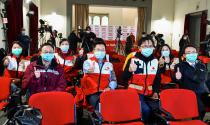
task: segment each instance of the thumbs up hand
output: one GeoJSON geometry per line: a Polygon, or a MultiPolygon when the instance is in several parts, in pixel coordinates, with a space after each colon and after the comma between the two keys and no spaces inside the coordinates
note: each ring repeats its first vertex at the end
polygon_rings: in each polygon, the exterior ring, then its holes
{"type": "Polygon", "coordinates": [[[90,67],[89,66],[88,73],[93,73],[95,69],[95,63],[94,61],[90,67]]]}
{"type": "Polygon", "coordinates": [[[40,72],[36,70],[36,67],[34,67],[34,73],[36,78],[39,78],[41,76],[40,72]]]}
{"type": "Polygon", "coordinates": [[[10,61],[8,57],[7,56],[3,63],[4,66],[8,66],[10,61]]]}
{"type": "Polygon", "coordinates": [[[182,76],[182,75],[180,71],[179,67],[178,66],[177,71],[175,75],[177,80],[180,80],[182,76]]]}
{"type": "Polygon", "coordinates": [[[137,70],[137,66],[134,62],[134,60],[131,60],[131,62],[129,68],[129,72],[135,72],[137,70]]]}

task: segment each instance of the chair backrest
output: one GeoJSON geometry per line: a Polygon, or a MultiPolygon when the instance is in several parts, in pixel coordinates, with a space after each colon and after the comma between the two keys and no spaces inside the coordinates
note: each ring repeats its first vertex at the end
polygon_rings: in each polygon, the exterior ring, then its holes
{"type": "Polygon", "coordinates": [[[64,92],[41,92],[43,93],[38,93],[31,96],[29,100],[29,105],[30,105],[38,109],[40,109],[41,112],[43,117],[42,124],[43,125],[54,125],[68,124],[75,123],[75,111],[74,98],[72,95],[72,94],[64,92]]]}
{"type": "Polygon", "coordinates": [[[176,119],[186,119],[196,117],[198,117],[198,113],[197,104],[196,94],[193,91],[184,89],[166,89],[168,90],[163,90],[160,94],[161,107],[165,110],[172,114],[172,116],[176,119]]]}
{"type": "Polygon", "coordinates": [[[136,91],[128,90],[109,90],[111,91],[106,91],[102,93],[100,97],[101,109],[101,114],[104,121],[114,122],[118,122],[129,121],[139,119],[141,118],[140,103],[139,97],[136,91]]]}
{"type": "Polygon", "coordinates": [[[11,79],[6,77],[0,77],[0,101],[8,99],[10,95],[10,89],[11,83],[11,79]]]}

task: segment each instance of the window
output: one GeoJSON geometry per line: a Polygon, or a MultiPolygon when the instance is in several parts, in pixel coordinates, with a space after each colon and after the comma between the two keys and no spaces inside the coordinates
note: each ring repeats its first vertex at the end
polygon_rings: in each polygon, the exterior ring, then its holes
{"type": "Polygon", "coordinates": [[[107,16],[103,16],[102,18],[101,25],[108,26],[108,17],[107,16]]]}
{"type": "Polygon", "coordinates": [[[89,25],[99,25],[108,26],[109,22],[109,18],[108,14],[103,14],[93,13],[89,13],[89,25]]]}
{"type": "Polygon", "coordinates": [[[94,16],[93,19],[93,25],[100,25],[100,17],[98,16],[94,16]]]}

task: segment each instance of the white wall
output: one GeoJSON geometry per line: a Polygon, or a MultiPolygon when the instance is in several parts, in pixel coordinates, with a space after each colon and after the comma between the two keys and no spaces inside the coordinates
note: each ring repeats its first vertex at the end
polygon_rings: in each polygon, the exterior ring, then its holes
{"type": "MultiPolygon", "coordinates": [[[[29,10],[29,4],[30,0],[24,0],[23,3],[23,26],[26,31],[26,35],[29,35],[29,29],[30,31],[29,26],[30,28],[29,24],[30,26],[29,22],[30,24],[29,19],[29,18],[30,17],[26,16],[29,10]]],[[[40,10],[40,2],[39,1],[41,0],[31,0],[38,8],[39,12],[40,10]]]]}
{"type": "Polygon", "coordinates": [[[172,42],[173,27],[174,13],[174,0],[153,0],[152,3],[152,14],[151,27],[151,31],[155,31],[156,33],[160,33],[164,34],[164,36],[163,38],[165,39],[166,43],[173,47],[172,42]]]}
{"type": "Polygon", "coordinates": [[[137,8],[127,8],[123,7],[107,6],[89,6],[89,13],[96,13],[109,14],[109,25],[113,26],[117,25],[130,26],[135,26],[136,24],[135,19],[136,21],[137,15],[137,8]]]}
{"type": "MultiPolygon", "coordinates": [[[[174,48],[178,50],[179,46],[178,45],[180,39],[183,34],[184,30],[184,26],[185,14],[201,11],[206,10],[208,10],[208,14],[207,18],[210,19],[210,0],[175,0],[175,5],[174,22],[173,39],[174,48]]],[[[210,30],[210,26],[208,26],[207,29],[207,34],[210,30]]]]}
{"type": "Polygon", "coordinates": [[[54,30],[55,28],[58,32],[63,34],[63,37],[66,37],[70,34],[66,34],[66,27],[67,29],[66,24],[67,24],[66,19],[67,10],[66,7],[66,0],[54,0],[52,3],[52,0],[40,0],[40,6],[41,8],[40,15],[39,19],[42,19],[48,22],[48,24],[52,26],[54,30]]]}

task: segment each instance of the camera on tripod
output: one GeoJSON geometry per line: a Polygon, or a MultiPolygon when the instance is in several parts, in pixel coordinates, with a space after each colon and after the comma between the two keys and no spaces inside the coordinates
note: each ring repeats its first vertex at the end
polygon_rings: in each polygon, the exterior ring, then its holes
{"type": "Polygon", "coordinates": [[[119,28],[117,30],[117,38],[120,38],[121,34],[122,35],[121,31],[122,33],[121,26],[119,26],[119,28]]]}

